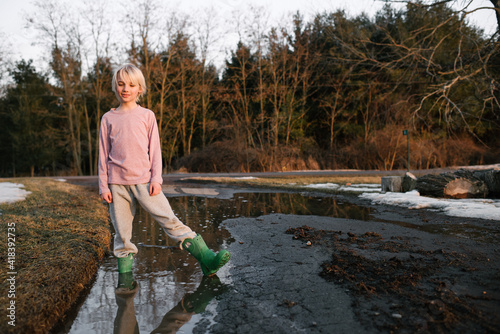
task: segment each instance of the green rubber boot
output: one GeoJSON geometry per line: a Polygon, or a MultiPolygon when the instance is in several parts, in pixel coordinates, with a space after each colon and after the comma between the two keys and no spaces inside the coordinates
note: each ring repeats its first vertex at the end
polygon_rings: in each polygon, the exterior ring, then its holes
{"type": "Polygon", "coordinates": [[[230,253],[226,250],[222,250],[217,254],[211,251],[206,245],[201,235],[197,234],[197,235],[194,239],[189,238],[184,240],[182,244],[182,248],[187,250],[191,255],[197,259],[205,276],[209,276],[214,274],[223,266],[229,261],[230,257],[230,253]]]}
{"type": "Polygon", "coordinates": [[[118,264],[118,269],[119,273],[123,273],[130,272],[132,271],[132,267],[134,256],[134,254],[133,253],[129,253],[128,256],[121,258],[117,258],[118,264]]]}
{"type": "Polygon", "coordinates": [[[122,291],[130,291],[134,290],[137,285],[137,283],[134,278],[133,275],[132,271],[130,271],[123,273],[119,273],[118,280],[118,284],[116,289],[122,291]]]}

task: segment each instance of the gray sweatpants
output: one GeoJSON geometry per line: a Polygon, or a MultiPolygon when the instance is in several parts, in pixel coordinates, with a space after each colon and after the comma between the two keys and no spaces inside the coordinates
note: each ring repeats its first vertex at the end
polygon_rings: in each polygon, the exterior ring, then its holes
{"type": "Polygon", "coordinates": [[[174,214],[168,201],[163,192],[154,196],[149,196],[149,184],[127,185],[109,185],[112,196],[112,203],[109,204],[110,217],[116,233],[114,240],[114,255],[117,257],[126,257],[130,253],[138,253],[138,248],[131,242],[132,232],[132,224],[136,209],[136,202],[138,202],[161,226],[169,237],[180,244],[185,238],[193,238],[197,235],[190,228],[182,223],[174,214]]]}

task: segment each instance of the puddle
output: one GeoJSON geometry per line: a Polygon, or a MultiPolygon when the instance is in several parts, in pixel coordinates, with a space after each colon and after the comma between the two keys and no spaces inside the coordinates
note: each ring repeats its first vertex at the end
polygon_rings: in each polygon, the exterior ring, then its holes
{"type": "MultiPolygon", "coordinates": [[[[202,322],[213,323],[216,314],[217,296],[231,285],[228,273],[230,264],[222,268],[214,280],[204,280],[197,261],[187,252],[171,248],[176,245],[165,234],[156,222],[139,205],[133,227],[133,241],[140,247],[134,263],[133,276],[139,287],[131,293],[125,294],[116,293],[118,278],[116,259],[111,256],[105,259],[99,270],[92,286],[65,323],[58,328],[54,333],[107,333],[127,331],[145,333],[191,333],[196,324],[202,322]]],[[[187,188],[171,187],[164,190],[176,215],[186,224],[202,235],[209,248],[217,250],[226,243],[231,242],[231,235],[219,226],[223,220],[238,217],[254,217],[274,213],[338,217],[365,220],[371,219],[369,209],[346,203],[330,197],[312,197],[294,193],[235,193],[236,190],[226,189],[187,188]]]]}
{"type": "MultiPolygon", "coordinates": [[[[220,270],[217,277],[211,280],[204,279],[197,261],[187,252],[176,249],[173,241],[167,237],[161,228],[139,205],[133,227],[133,241],[140,247],[134,263],[133,274],[138,286],[132,293],[126,294],[116,293],[119,277],[115,258],[111,256],[105,259],[98,272],[92,285],[68,317],[66,322],[52,332],[57,333],[119,333],[123,332],[158,333],[191,333],[198,324],[214,324],[217,313],[217,297],[232,285],[229,273],[231,262],[220,270]]],[[[447,224],[429,224],[419,225],[394,221],[387,221],[374,218],[369,208],[358,206],[332,197],[310,196],[303,194],[252,190],[244,190],[233,188],[210,188],[191,185],[164,186],[163,190],[166,194],[175,213],[183,222],[202,235],[209,248],[217,250],[232,242],[231,235],[219,225],[225,220],[240,217],[255,217],[276,213],[299,215],[324,216],[349,219],[381,221],[431,233],[456,234],[472,227],[466,224],[458,226],[447,226],[447,224]]]]}

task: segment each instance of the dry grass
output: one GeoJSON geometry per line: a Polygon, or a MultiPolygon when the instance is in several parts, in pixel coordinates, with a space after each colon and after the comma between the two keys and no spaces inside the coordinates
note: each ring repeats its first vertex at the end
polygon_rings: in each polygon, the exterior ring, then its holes
{"type": "Polygon", "coordinates": [[[5,181],[24,184],[26,190],[31,192],[24,201],[0,205],[4,236],[3,241],[0,245],[0,257],[4,265],[0,274],[0,284],[2,293],[0,300],[0,305],[9,305],[11,300],[15,300],[16,312],[16,327],[9,326],[7,317],[0,324],[0,333],[47,333],[72,305],[85,286],[90,282],[109,247],[111,235],[110,235],[107,210],[95,193],[85,188],[48,179],[22,178],[24,179],[0,179],[0,183],[5,181]],[[7,267],[8,254],[7,245],[7,225],[15,222],[15,299],[9,298],[7,292],[10,286],[6,280],[9,277],[7,271],[14,271],[7,267]]]}

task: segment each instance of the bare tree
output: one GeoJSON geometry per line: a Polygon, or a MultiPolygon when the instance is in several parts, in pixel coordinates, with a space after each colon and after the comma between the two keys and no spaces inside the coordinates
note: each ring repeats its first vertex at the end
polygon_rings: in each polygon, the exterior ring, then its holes
{"type": "Polygon", "coordinates": [[[285,80],[286,76],[285,70],[288,56],[288,46],[285,38],[278,29],[273,28],[270,33],[268,38],[269,49],[270,47],[268,58],[267,56],[268,63],[266,67],[269,73],[270,85],[270,89],[269,91],[271,96],[270,100],[273,110],[270,129],[271,137],[271,142],[273,146],[277,147],[279,143],[279,136],[282,119],[281,111],[285,102],[283,94],[286,84],[285,80]]]}
{"type": "MultiPolygon", "coordinates": [[[[432,5],[432,12],[428,5],[409,2],[405,17],[405,27],[397,30],[389,28],[382,19],[375,22],[378,38],[372,38],[371,32],[360,29],[357,34],[349,33],[347,39],[339,35],[333,37],[345,53],[344,57],[338,56],[342,61],[379,75],[391,75],[397,73],[398,80],[394,85],[393,90],[425,82],[427,87],[421,95],[411,97],[418,100],[410,118],[414,127],[423,122],[428,123],[434,120],[436,113],[441,122],[446,125],[448,132],[454,132],[458,125],[475,135],[475,126],[480,124],[482,118],[493,105],[500,106],[497,96],[498,84],[495,77],[488,73],[493,58],[499,51],[499,44],[491,40],[486,40],[466,24],[465,17],[445,5],[450,1],[443,1],[432,5]],[[460,94],[462,89],[475,89],[479,98],[475,103],[483,107],[476,112],[471,112],[462,101],[460,94]],[[389,53],[390,57],[385,56],[389,53]]],[[[389,13],[380,17],[390,17],[389,13]]]]}
{"type": "Polygon", "coordinates": [[[201,64],[200,70],[202,71],[199,93],[201,98],[201,108],[202,148],[205,148],[208,140],[207,135],[207,125],[209,121],[209,109],[211,93],[214,86],[214,73],[210,73],[208,72],[211,66],[213,69],[213,45],[216,45],[223,35],[218,32],[218,20],[217,11],[212,7],[208,8],[204,8],[202,12],[196,15],[197,19],[193,21],[196,37],[195,42],[201,64]]]}
{"type": "Polygon", "coordinates": [[[90,173],[92,175],[97,172],[100,123],[101,117],[103,113],[102,104],[106,98],[110,96],[110,87],[105,84],[109,83],[110,70],[109,65],[109,49],[111,41],[111,31],[110,16],[108,10],[107,3],[103,0],[93,0],[82,7],[80,11],[88,27],[87,31],[90,35],[93,52],[86,53],[86,57],[88,72],[87,78],[91,92],[95,99],[95,112],[94,117],[95,131],[94,144],[92,144],[92,136],[90,126],[91,121],[85,105],[85,111],[88,134],[89,159],[90,173]],[[92,148],[94,145],[94,152],[92,148]]]}
{"type": "MultiPolygon", "coordinates": [[[[131,30],[130,34],[131,38],[130,55],[131,60],[141,65],[147,84],[150,82],[152,71],[150,63],[157,45],[153,41],[157,37],[157,24],[161,10],[157,0],[142,0],[134,4],[135,6],[133,10],[126,14],[124,22],[131,30]]],[[[151,94],[146,94],[145,108],[151,108],[152,106],[151,94]]]]}
{"type": "Polygon", "coordinates": [[[41,45],[49,46],[49,50],[60,47],[59,46],[63,32],[64,18],[66,17],[62,14],[67,11],[66,6],[60,4],[54,0],[49,1],[35,1],[34,4],[35,10],[26,16],[27,27],[35,30],[38,34],[38,43],[41,45]]]}
{"type": "Polygon", "coordinates": [[[62,93],[62,99],[60,105],[64,107],[67,112],[68,128],[67,126],[69,147],[73,158],[73,165],[78,175],[82,175],[81,157],[82,153],[81,149],[80,114],[83,109],[77,105],[78,96],[82,97],[83,92],[82,81],[82,49],[84,44],[83,35],[80,30],[81,25],[78,17],[70,18],[68,13],[72,12],[65,5],[53,0],[45,2],[35,2],[35,10],[28,18],[28,24],[36,30],[39,34],[41,42],[48,46],[51,56],[51,67],[55,76],[59,83],[62,93]]]}
{"type": "Polygon", "coordinates": [[[157,114],[161,145],[165,152],[165,167],[169,166],[176,151],[177,143],[180,131],[179,110],[172,105],[172,101],[175,97],[176,92],[175,85],[180,79],[181,72],[175,70],[177,53],[178,50],[173,46],[176,36],[183,34],[188,24],[188,17],[172,10],[162,23],[162,29],[163,33],[160,42],[160,52],[155,55],[152,60],[151,65],[153,69],[153,74],[151,78],[151,88],[154,88],[157,96],[155,110],[157,114]]]}
{"type": "Polygon", "coordinates": [[[497,31],[500,31],[500,1],[498,0],[491,0],[489,1],[493,4],[495,12],[497,23],[497,31]]]}
{"type": "Polygon", "coordinates": [[[287,114],[286,138],[285,143],[287,146],[291,141],[291,135],[295,132],[301,137],[305,127],[305,123],[304,119],[308,111],[307,100],[315,91],[312,73],[312,69],[315,68],[319,61],[319,55],[314,53],[311,44],[311,39],[312,29],[311,24],[304,24],[303,17],[297,12],[293,17],[293,25],[290,32],[287,36],[290,47],[293,51],[290,55],[289,86],[287,114]]]}
{"type": "Polygon", "coordinates": [[[9,50],[11,50],[12,46],[5,33],[0,32],[0,96],[4,95],[3,94],[3,90],[5,87],[5,74],[12,65],[12,60],[11,62],[9,50]]]}
{"type": "Polygon", "coordinates": [[[269,31],[269,11],[264,7],[258,7],[250,6],[248,13],[249,12],[253,16],[245,21],[248,21],[247,34],[250,39],[250,43],[255,50],[255,54],[257,59],[258,87],[259,115],[257,119],[260,129],[260,131],[256,133],[261,149],[264,149],[266,128],[266,115],[265,104],[267,95],[266,90],[267,83],[263,80],[265,80],[266,63],[264,58],[267,52],[265,41],[266,41],[266,35],[269,31]]]}
{"type": "Polygon", "coordinates": [[[392,3],[405,3],[409,5],[417,5],[423,7],[431,7],[440,5],[445,4],[453,5],[457,11],[463,13],[464,18],[468,15],[476,11],[483,10],[491,10],[495,11],[495,13],[497,24],[497,33],[500,32],[500,0],[488,0],[492,3],[493,7],[488,7],[484,6],[473,9],[469,9],[472,3],[476,3],[478,0],[442,0],[426,1],[404,0],[384,0],[385,2],[392,3]]]}

